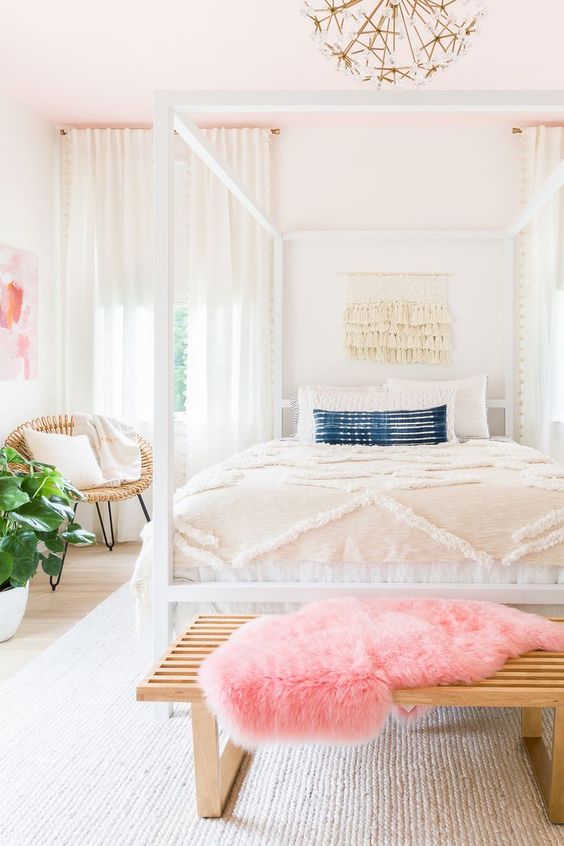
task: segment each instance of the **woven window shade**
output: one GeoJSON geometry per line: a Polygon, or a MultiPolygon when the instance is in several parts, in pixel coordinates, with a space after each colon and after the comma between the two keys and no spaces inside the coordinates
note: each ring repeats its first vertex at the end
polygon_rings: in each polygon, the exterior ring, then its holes
{"type": "Polygon", "coordinates": [[[372,274],[349,274],[347,278],[347,307],[345,313],[345,342],[347,356],[354,359],[403,363],[450,364],[451,337],[450,326],[451,320],[447,302],[447,274],[376,273],[372,274]]]}

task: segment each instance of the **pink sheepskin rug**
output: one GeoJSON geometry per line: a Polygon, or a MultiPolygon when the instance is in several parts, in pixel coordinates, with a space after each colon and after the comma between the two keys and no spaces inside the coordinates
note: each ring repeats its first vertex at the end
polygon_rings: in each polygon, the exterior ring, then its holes
{"type": "Polygon", "coordinates": [[[235,742],[248,749],[269,741],[310,741],[360,743],[376,737],[393,706],[392,693],[394,689],[478,681],[494,673],[511,657],[536,648],[549,651],[564,651],[564,625],[497,604],[474,601],[430,599],[367,599],[345,598],[309,604],[293,614],[264,617],[246,624],[202,663],[199,680],[210,708],[235,742]]]}

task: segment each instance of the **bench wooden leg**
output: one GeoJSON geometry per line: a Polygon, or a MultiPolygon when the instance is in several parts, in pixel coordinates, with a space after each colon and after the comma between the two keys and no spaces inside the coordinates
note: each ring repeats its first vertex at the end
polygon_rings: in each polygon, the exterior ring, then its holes
{"type": "Polygon", "coordinates": [[[221,757],[219,753],[219,741],[217,721],[203,702],[193,702],[191,707],[192,713],[192,725],[197,808],[199,817],[221,817],[226,802],[241,765],[244,755],[244,751],[228,740],[221,757]]]}
{"type": "Polygon", "coordinates": [[[534,738],[538,738],[542,737],[542,721],[543,709],[535,707],[524,707],[521,709],[522,725],[522,734],[523,738],[531,737],[534,738]]]}
{"type": "Polygon", "coordinates": [[[549,820],[553,823],[564,824],[564,707],[557,707],[555,711],[552,751],[550,755],[541,737],[542,731],[541,721],[542,709],[534,708],[522,708],[523,740],[531,765],[534,774],[544,800],[549,820]]]}

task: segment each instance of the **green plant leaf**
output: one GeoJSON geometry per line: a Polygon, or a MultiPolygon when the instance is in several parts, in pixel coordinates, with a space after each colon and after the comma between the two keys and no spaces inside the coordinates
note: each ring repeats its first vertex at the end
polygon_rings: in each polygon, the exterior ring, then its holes
{"type": "Polygon", "coordinates": [[[15,560],[10,578],[10,582],[13,587],[24,587],[30,579],[36,574],[39,561],[39,556],[35,556],[26,560],[15,560]]]}
{"type": "Polygon", "coordinates": [[[75,521],[75,503],[86,498],[53,466],[36,461],[29,461],[13,449],[0,449],[0,590],[10,585],[15,587],[25,585],[36,572],[40,561],[50,575],[60,572],[62,555],[67,541],[76,545],[87,545],[95,542],[94,534],[82,529],[75,521]]]}
{"type": "Polygon", "coordinates": [[[63,479],[64,485],[64,492],[65,496],[74,500],[85,501],[87,498],[83,495],[81,491],[71,484],[68,479],[63,479]]]}
{"type": "Polygon", "coordinates": [[[47,556],[41,556],[42,568],[45,573],[50,576],[58,576],[61,570],[62,566],[62,559],[55,555],[51,554],[47,556]]]}
{"type": "Polygon", "coordinates": [[[53,533],[43,538],[45,545],[47,549],[54,553],[63,552],[65,547],[65,544],[62,538],[57,533],[53,533]]]}
{"type": "Polygon", "coordinates": [[[64,490],[64,483],[57,478],[57,474],[48,472],[50,473],[38,473],[31,475],[27,475],[22,481],[21,486],[22,490],[28,494],[31,499],[42,496],[63,498],[66,502],[68,499],[64,490]]]}
{"type": "Polygon", "coordinates": [[[59,514],[62,520],[72,523],[74,519],[75,512],[73,507],[64,502],[60,502],[58,498],[53,497],[53,498],[42,497],[41,499],[42,503],[54,511],[59,514]]]}
{"type": "Polygon", "coordinates": [[[48,500],[39,502],[34,500],[21,506],[17,511],[13,511],[11,515],[12,519],[21,525],[38,532],[49,532],[58,528],[65,520],[56,509],[52,508],[48,500]]]}
{"type": "Polygon", "coordinates": [[[7,476],[5,477],[0,477],[0,509],[4,511],[12,511],[29,502],[29,498],[28,494],[21,490],[22,478],[14,476],[7,476]]]}
{"type": "Polygon", "coordinates": [[[0,450],[0,462],[4,467],[8,464],[17,464],[28,465],[29,463],[27,459],[11,447],[5,447],[0,450]]]}
{"type": "Polygon", "coordinates": [[[18,529],[17,531],[0,538],[0,551],[8,552],[12,557],[14,561],[27,561],[33,559],[37,552],[38,540],[34,532],[24,529],[18,529]]]}
{"type": "Polygon", "coordinates": [[[65,531],[61,532],[60,537],[67,542],[74,545],[83,545],[95,543],[95,535],[79,526],[77,523],[71,523],[65,531]]]}
{"type": "Polygon", "coordinates": [[[29,463],[32,468],[36,469],[40,472],[47,471],[53,471],[57,472],[54,465],[49,464],[32,459],[29,463]]]}
{"type": "Polygon", "coordinates": [[[12,556],[8,553],[0,550],[0,585],[1,585],[8,580],[12,572],[13,561],[12,556]]]}

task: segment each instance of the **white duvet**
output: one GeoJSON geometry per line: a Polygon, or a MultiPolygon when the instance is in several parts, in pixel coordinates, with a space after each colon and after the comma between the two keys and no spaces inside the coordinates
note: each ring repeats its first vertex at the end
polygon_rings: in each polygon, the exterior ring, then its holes
{"type": "MultiPolygon", "coordinates": [[[[384,566],[467,564],[489,571],[515,567],[519,562],[552,567],[564,564],[564,469],[534,450],[509,442],[483,440],[434,446],[390,447],[336,446],[286,440],[257,445],[197,475],[175,494],[175,576],[180,569],[184,579],[210,569],[222,578],[246,580],[250,568],[310,566],[325,571],[342,570],[344,564],[374,572],[374,581],[379,581],[376,571],[384,566]]],[[[152,524],[143,531],[143,545],[131,586],[138,597],[147,596],[152,560],[152,524]]]]}

